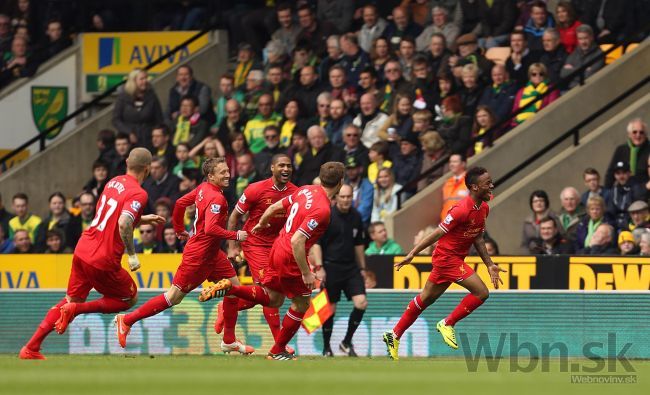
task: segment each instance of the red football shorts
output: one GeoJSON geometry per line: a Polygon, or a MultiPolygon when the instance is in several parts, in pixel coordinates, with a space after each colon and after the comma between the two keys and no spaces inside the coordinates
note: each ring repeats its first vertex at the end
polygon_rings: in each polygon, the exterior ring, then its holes
{"type": "Polygon", "coordinates": [[[298,296],[311,296],[311,290],[305,284],[301,275],[297,275],[289,273],[282,269],[292,266],[298,266],[292,254],[288,254],[282,251],[276,251],[275,244],[270,253],[270,263],[264,273],[262,284],[270,289],[281,293],[291,299],[298,296]]]}
{"type": "Polygon", "coordinates": [[[67,295],[73,298],[86,299],[91,289],[94,289],[101,294],[108,297],[124,300],[129,300],[134,298],[137,294],[137,287],[134,281],[128,272],[122,267],[115,271],[102,270],[85,263],[78,256],[73,256],[72,266],[67,289],[67,295]]]}
{"type": "Polygon", "coordinates": [[[451,258],[444,258],[444,262],[438,263],[442,261],[439,257],[433,260],[432,270],[429,276],[428,281],[434,284],[452,283],[456,283],[466,279],[474,274],[474,270],[462,260],[451,258]]]}
{"type": "Polygon", "coordinates": [[[177,270],[171,283],[178,288],[184,293],[188,293],[198,287],[206,280],[216,282],[222,279],[235,277],[236,273],[231,263],[224,252],[220,250],[215,259],[208,263],[200,264],[190,263],[183,260],[177,270]]]}
{"type": "Polygon", "coordinates": [[[264,274],[269,265],[271,248],[268,248],[256,246],[252,246],[248,243],[242,243],[242,249],[252,277],[255,283],[260,283],[264,277],[264,274]]]}

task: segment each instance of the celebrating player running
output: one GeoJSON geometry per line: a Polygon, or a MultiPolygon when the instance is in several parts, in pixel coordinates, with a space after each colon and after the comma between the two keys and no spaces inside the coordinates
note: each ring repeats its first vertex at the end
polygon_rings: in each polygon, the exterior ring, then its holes
{"type": "Polygon", "coordinates": [[[487,170],[481,167],[474,167],[467,171],[465,181],[470,194],[453,207],[434,232],[415,246],[401,262],[394,265],[398,269],[409,263],[419,252],[438,241],[432,256],[433,268],[422,292],[413,299],[393,330],[384,333],[383,339],[387,346],[389,355],[394,361],[398,359],[399,340],[403,334],[415,321],[425,308],[436,301],[454,281],[465,288],[470,292],[448,316],[437,323],[437,328],[446,343],[454,349],[458,348],[455,335],[454,325],[481,305],[489,297],[489,292],[485,284],[464,261],[473,243],[481,258],[488,268],[492,283],[496,289],[502,281],[498,274],[505,271],[492,261],[487,252],[483,237],[485,222],[489,212],[489,207],[486,202],[490,200],[494,186],[487,170]]]}

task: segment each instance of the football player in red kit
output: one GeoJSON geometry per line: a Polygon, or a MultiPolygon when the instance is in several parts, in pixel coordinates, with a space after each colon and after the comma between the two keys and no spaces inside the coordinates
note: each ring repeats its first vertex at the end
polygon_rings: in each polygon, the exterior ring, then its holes
{"type": "Polygon", "coordinates": [[[491,198],[494,186],[487,170],[481,167],[475,167],[468,170],[465,177],[465,182],[470,194],[453,206],[434,232],[415,246],[401,262],[395,264],[397,270],[410,262],[421,251],[437,241],[432,257],[433,268],[422,292],[411,301],[401,318],[392,331],[384,332],[383,339],[387,346],[389,356],[394,360],[398,359],[399,340],[403,334],[426,308],[440,297],[452,283],[456,283],[471,291],[448,316],[437,323],[436,327],[447,344],[454,349],[458,348],[453,326],[481,305],[489,296],[488,288],[469,265],[463,262],[473,244],[488,269],[492,283],[496,289],[501,281],[499,274],[506,271],[492,261],[487,251],[483,237],[485,222],[489,212],[488,202],[491,198]]]}
{"type": "Polygon", "coordinates": [[[264,274],[262,285],[242,286],[233,285],[229,280],[223,280],[202,292],[199,300],[203,301],[222,296],[236,296],[265,306],[280,307],[284,301],[285,296],[293,300],[283,320],[281,329],[267,357],[274,360],[291,360],[296,358],[285,349],[299,328],[303,317],[309,306],[311,292],[316,279],[309,266],[307,259],[308,251],[324,233],[329,223],[331,200],[339,191],[345,171],[344,165],[339,162],[327,162],[321,166],[319,177],[322,185],[309,185],[299,188],[294,194],[275,203],[266,210],[252,231],[253,235],[269,227],[271,219],[283,211],[287,211],[287,219],[271,250],[269,266],[264,274]]]}
{"type": "Polygon", "coordinates": [[[133,226],[138,223],[161,224],[165,222],[164,218],[156,215],[147,215],[141,216],[143,207],[147,204],[147,194],[140,185],[150,172],[152,156],[147,149],[137,148],[131,151],[127,159],[127,173],[112,179],[107,183],[99,199],[94,219],[82,235],[75,249],[66,295],[58,304],[50,309],[30,340],[21,350],[19,355],[20,359],[46,359],[40,352],[41,343],[54,328],[59,334],[63,334],[76,315],[91,313],[114,313],[126,310],[137,302],[137,287],[130,275],[121,265],[121,258],[126,248],[130,268],[133,272],[140,267],[133,241],[133,226]],[[104,296],[96,300],[85,302],[92,288],[104,296]]]}
{"type": "MultiPolygon", "coordinates": [[[[238,285],[236,273],[226,255],[221,249],[221,243],[224,239],[246,241],[247,231],[229,231],[225,229],[228,211],[228,206],[222,190],[229,186],[230,172],[224,158],[210,158],[204,163],[202,169],[207,180],[177,201],[173,213],[173,225],[178,237],[188,241],[183,252],[182,262],[176,272],[169,290],[165,293],[151,299],[131,313],[116,315],[115,320],[117,335],[121,347],[126,347],[126,339],[131,327],[135,322],[159,313],[181,302],[186,295],[206,280],[217,281],[225,278],[238,285]],[[191,236],[185,231],[183,221],[186,207],[196,204],[196,218],[191,236]]],[[[237,317],[237,297],[225,298],[224,312],[225,320],[225,329],[221,347],[224,352],[239,352],[243,354],[251,354],[254,350],[238,341],[235,336],[235,328],[237,317]]]]}
{"type": "MultiPolygon", "coordinates": [[[[268,227],[255,234],[250,233],[268,207],[280,200],[293,194],[297,188],[290,180],[292,175],[292,160],[287,154],[276,154],[271,161],[271,169],[272,177],[249,185],[244,191],[229,218],[228,229],[232,230],[236,228],[241,218],[248,213],[248,217],[242,229],[249,233],[248,239],[240,244],[254,282],[260,285],[265,271],[269,264],[270,251],[273,244],[283,226],[286,219],[285,213],[280,213],[271,218],[268,227]]],[[[279,308],[275,307],[263,307],[263,313],[274,338],[279,334],[280,328],[279,308]]],[[[218,312],[215,324],[215,332],[221,333],[224,325],[223,302],[219,302],[218,307],[218,312]]],[[[236,241],[229,241],[228,258],[234,260],[241,252],[236,241]]],[[[254,307],[256,303],[239,298],[238,307],[240,311],[254,307]]]]}

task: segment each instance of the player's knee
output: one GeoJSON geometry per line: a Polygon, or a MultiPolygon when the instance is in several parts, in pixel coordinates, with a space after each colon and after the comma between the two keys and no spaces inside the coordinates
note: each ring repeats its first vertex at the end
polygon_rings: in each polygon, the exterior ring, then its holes
{"type": "Polygon", "coordinates": [[[474,296],[483,301],[486,301],[489,297],[490,294],[488,289],[487,288],[483,288],[485,289],[482,289],[476,293],[475,292],[474,296]]]}

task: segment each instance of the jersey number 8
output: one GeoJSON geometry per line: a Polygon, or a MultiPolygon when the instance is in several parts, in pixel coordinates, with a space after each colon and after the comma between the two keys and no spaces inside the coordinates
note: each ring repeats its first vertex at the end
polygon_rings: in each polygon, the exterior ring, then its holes
{"type": "Polygon", "coordinates": [[[288,233],[291,231],[293,220],[298,211],[299,207],[299,204],[300,203],[296,202],[291,206],[290,211],[285,226],[285,232],[288,233]]]}

